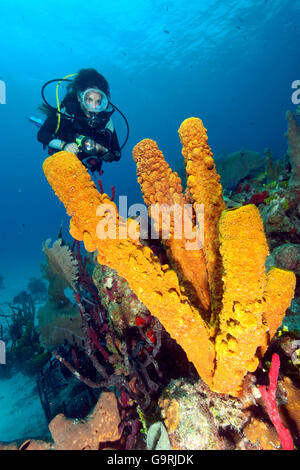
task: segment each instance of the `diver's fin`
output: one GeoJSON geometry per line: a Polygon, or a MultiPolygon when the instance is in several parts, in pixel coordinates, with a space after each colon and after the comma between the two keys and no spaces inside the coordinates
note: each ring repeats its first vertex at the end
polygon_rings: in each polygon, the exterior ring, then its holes
{"type": "Polygon", "coordinates": [[[44,120],[40,118],[37,118],[33,116],[28,117],[27,115],[26,117],[29,121],[29,122],[33,123],[36,127],[40,128],[44,124],[44,120]]]}

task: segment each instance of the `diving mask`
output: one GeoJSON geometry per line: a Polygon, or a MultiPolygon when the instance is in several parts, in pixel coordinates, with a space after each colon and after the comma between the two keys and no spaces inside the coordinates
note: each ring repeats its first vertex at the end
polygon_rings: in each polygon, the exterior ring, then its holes
{"type": "Polygon", "coordinates": [[[87,111],[94,113],[98,113],[103,111],[107,109],[108,103],[108,99],[105,93],[99,89],[97,88],[89,88],[80,93],[80,101],[87,111]]]}

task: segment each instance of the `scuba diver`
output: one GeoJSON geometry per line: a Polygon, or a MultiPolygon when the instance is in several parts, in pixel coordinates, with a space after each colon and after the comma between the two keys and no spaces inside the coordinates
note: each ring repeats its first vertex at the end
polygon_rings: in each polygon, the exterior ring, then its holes
{"type": "Polygon", "coordinates": [[[91,172],[97,171],[101,173],[102,162],[120,161],[121,151],[128,139],[129,129],[127,120],[118,108],[110,102],[110,93],[108,83],[104,77],[94,69],[81,69],[77,74],[73,74],[61,79],[50,80],[42,87],[42,97],[44,102],[39,109],[47,115],[45,122],[41,124],[37,135],[38,141],[42,143],[44,147],[48,146],[49,155],[64,150],[75,154],[91,172]],[[111,117],[115,109],[121,114],[125,121],[127,128],[127,136],[121,148],[111,117]],[[56,89],[57,107],[51,106],[47,101],[44,94],[44,88],[53,82],[59,82],[56,89]],[[58,98],[58,87],[62,81],[68,81],[67,93],[60,104],[58,98]],[[73,80],[66,78],[75,75],[73,80]]]}

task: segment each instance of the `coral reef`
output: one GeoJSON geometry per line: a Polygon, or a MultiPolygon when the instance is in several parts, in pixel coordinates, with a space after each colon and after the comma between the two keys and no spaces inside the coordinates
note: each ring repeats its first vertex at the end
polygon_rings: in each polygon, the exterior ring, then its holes
{"type": "Polygon", "coordinates": [[[91,414],[83,421],[69,420],[62,415],[58,415],[51,421],[49,428],[54,442],[55,450],[61,450],[65,449],[74,450],[99,450],[99,443],[112,442],[119,440],[121,436],[118,427],[120,423],[120,417],[116,398],[113,393],[103,392],[99,400],[91,414]]]}
{"type": "Polygon", "coordinates": [[[294,446],[288,427],[293,434],[295,441],[298,442],[299,436],[299,391],[288,377],[282,377],[277,385],[279,366],[279,358],[278,354],[273,354],[271,367],[269,373],[269,386],[259,385],[259,378],[249,374],[247,383],[244,383],[243,395],[240,399],[212,392],[209,388],[201,379],[197,381],[184,379],[172,380],[163,391],[158,403],[161,410],[161,416],[168,431],[170,441],[175,449],[226,449],[273,450],[281,448],[293,450],[294,446]]]}
{"type": "Polygon", "coordinates": [[[31,278],[28,283],[27,288],[30,293],[35,301],[40,301],[44,300],[47,296],[47,289],[45,283],[42,279],[36,278],[31,278]]]}
{"type": "Polygon", "coordinates": [[[9,445],[4,445],[0,443],[0,450],[100,450],[107,442],[111,443],[119,440],[121,436],[119,429],[120,417],[116,398],[114,393],[103,392],[93,411],[83,420],[72,419],[68,419],[62,414],[57,415],[51,422],[49,426],[53,442],[47,442],[40,440],[28,439],[20,445],[12,443],[9,445]]]}
{"type": "Polygon", "coordinates": [[[7,362],[6,366],[8,370],[20,371],[24,374],[29,376],[37,374],[45,363],[49,360],[50,354],[46,351],[41,343],[37,329],[35,325],[35,306],[31,295],[25,291],[14,297],[13,302],[8,304],[11,311],[11,315],[7,316],[8,322],[8,331],[6,341],[7,345],[7,362]]]}
{"type": "Polygon", "coordinates": [[[220,433],[220,429],[233,428],[238,432],[247,420],[249,413],[243,411],[241,402],[237,399],[231,399],[228,397],[223,397],[210,391],[208,387],[200,380],[196,382],[180,379],[171,381],[167,388],[163,392],[158,402],[169,436],[173,448],[180,450],[223,450],[232,448],[232,443],[220,433]]]}
{"type": "Polygon", "coordinates": [[[277,383],[280,365],[280,359],[278,354],[273,354],[270,368],[269,377],[269,386],[260,386],[260,391],[266,407],[269,416],[277,432],[283,449],[286,450],[293,450],[294,447],[293,442],[291,435],[289,431],[283,424],[280,417],[276,401],[276,393],[277,383]]]}
{"type": "MultiPolygon", "coordinates": [[[[290,181],[289,161],[273,161],[270,151],[265,151],[267,173],[252,172],[232,191],[223,192],[207,140],[206,130],[200,120],[192,118],[183,122],[179,129],[186,176],[185,192],[177,174],[171,170],[157,144],[149,139],[142,140],[133,150],[140,185],[152,224],[160,240],[145,239],[138,218],[125,220],[120,217],[113,201],[104,192],[99,180],[100,193],[75,155],[63,151],[47,159],[44,166],[46,176],[71,216],[70,231],[77,241],[68,247],[61,238],[50,248],[48,243],[43,247],[49,263],[43,268],[49,283],[47,302],[40,311],[40,330],[54,356],[42,367],[38,380],[39,391],[53,441],[27,439],[24,443],[0,444],[0,449],[41,450],[67,449],[80,450],[125,449],[179,450],[210,449],[289,449],[300,445],[299,387],[300,383],[300,335],[286,327],[289,319],[299,320],[300,240],[298,234],[300,211],[300,191],[290,181]],[[183,227],[191,226],[195,242],[192,249],[187,248],[191,242],[185,231],[178,239],[178,212],[171,212],[168,219],[154,207],[178,207],[181,211],[183,227]],[[93,255],[81,255],[80,240],[93,255]],[[72,290],[75,304],[65,295],[66,286],[72,290]],[[197,219],[200,204],[205,206],[203,219],[197,219]],[[203,223],[205,231],[204,241],[199,234],[199,223],[203,223]]],[[[16,344],[25,346],[35,331],[31,305],[27,292],[15,297],[12,335],[16,344]]]]}
{"type": "Polygon", "coordinates": [[[208,283],[205,262],[202,250],[185,250],[186,241],[185,234],[179,238],[176,233],[176,208],[172,215],[170,222],[170,237],[163,237],[164,232],[167,227],[160,212],[156,215],[154,209],[155,205],[168,208],[173,207],[184,209],[185,205],[189,200],[189,196],[183,196],[181,182],[176,172],[172,172],[168,164],[164,159],[162,152],[158,149],[157,144],[149,139],[145,139],[137,146],[133,149],[133,157],[137,165],[137,172],[138,178],[144,198],[145,203],[149,206],[149,215],[153,220],[156,231],[160,236],[167,250],[169,261],[179,275],[181,283],[188,292],[190,298],[193,297],[196,302],[198,297],[205,311],[207,310],[210,302],[208,290],[208,283]]]}
{"type": "Polygon", "coordinates": [[[234,189],[243,178],[250,176],[264,170],[267,158],[267,156],[251,150],[242,150],[228,154],[223,154],[216,156],[215,161],[218,173],[221,175],[221,183],[224,188],[229,189],[234,189]]]}
{"type": "Polygon", "coordinates": [[[57,289],[55,283],[57,279],[65,284],[65,287],[69,286],[71,289],[76,290],[75,284],[78,277],[78,264],[76,258],[75,260],[70,249],[67,245],[62,245],[62,239],[59,239],[54,242],[52,248],[48,248],[52,239],[48,239],[43,246],[43,250],[46,256],[49,265],[45,267],[46,274],[48,274],[49,286],[49,295],[57,296],[57,289]],[[54,285],[51,285],[51,280],[54,285]]]}
{"type": "Polygon", "coordinates": [[[81,347],[83,340],[82,326],[82,322],[78,308],[71,303],[71,301],[67,302],[63,306],[54,299],[50,297],[45,304],[38,309],[37,316],[38,323],[37,327],[40,335],[41,344],[46,348],[51,348],[63,344],[66,339],[71,345],[81,347]]]}
{"type": "Polygon", "coordinates": [[[300,274],[300,244],[286,243],[276,248],[272,252],[272,256],[274,260],[276,265],[281,268],[288,270],[292,270],[298,277],[300,274]]]}
{"type": "MultiPolygon", "coordinates": [[[[281,370],[283,377],[279,377],[276,398],[266,406],[259,400],[260,404],[271,416],[277,405],[280,417],[284,426],[290,430],[295,446],[299,446],[299,383],[300,306],[300,289],[299,254],[300,240],[299,235],[300,213],[300,192],[298,187],[295,166],[287,157],[276,162],[271,161],[270,152],[265,151],[268,158],[266,178],[248,177],[240,183],[234,191],[225,191],[225,201],[228,208],[239,207],[252,201],[257,205],[263,220],[266,237],[270,248],[270,254],[266,260],[266,267],[269,274],[274,266],[295,272],[296,282],[295,296],[283,320],[282,326],[273,339],[264,360],[266,371],[270,366],[272,353],[280,354],[281,370]]],[[[275,429],[267,419],[256,409],[250,420],[244,427],[242,431],[244,437],[236,444],[236,448],[247,449],[279,449],[281,445],[275,429]]],[[[289,136],[292,129],[294,144],[298,143],[298,128],[292,115],[288,113],[291,122],[287,135],[289,142],[289,158],[292,159],[291,150],[297,160],[297,145],[293,147],[289,136]]],[[[260,368],[256,372],[259,382],[266,387],[267,383],[262,379],[260,368]]]]}
{"type": "Polygon", "coordinates": [[[51,248],[49,247],[51,240],[47,240],[43,246],[43,250],[46,256],[47,264],[42,264],[44,275],[48,282],[48,297],[45,304],[40,307],[37,313],[38,327],[41,343],[47,348],[60,345],[66,340],[71,344],[81,347],[83,341],[82,324],[81,316],[77,307],[73,305],[69,298],[65,294],[65,289],[69,286],[72,290],[76,289],[76,283],[79,273],[78,262],[74,257],[71,250],[67,245],[63,245],[61,239],[56,240],[51,248]]]}
{"type": "MultiPolygon", "coordinates": [[[[50,360],[43,366],[37,378],[37,386],[42,407],[44,411],[45,417],[48,423],[58,414],[62,413],[68,418],[73,418],[82,419],[86,417],[95,405],[101,393],[101,390],[96,390],[83,383],[73,374],[58,360],[52,355],[50,360]]],[[[58,346],[57,349],[64,358],[70,362],[75,361],[77,365],[80,362],[82,368],[84,368],[85,374],[94,379],[95,375],[83,350],[70,345],[65,342],[63,346],[58,346]]]]}
{"type": "Polygon", "coordinates": [[[251,201],[255,203],[259,210],[262,218],[270,252],[266,262],[267,271],[274,266],[295,272],[296,278],[296,284],[295,297],[292,302],[283,321],[283,325],[292,331],[300,331],[300,278],[299,265],[300,233],[299,229],[300,219],[300,193],[297,181],[298,177],[295,167],[299,158],[298,154],[299,148],[299,126],[291,112],[287,112],[288,130],[286,134],[289,146],[288,153],[282,158],[274,162],[269,151],[265,152],[268,158],[266,178],[262,179],[255,177],[250,177],[240,182],[235,191],[226,191],[225,200],[227,207],[238,207],[251,201]]]}
{"type": "Polygon", "coordinates": [[[297,122],[295,117],[291,111],[287,111],[286,116],[288,123],[288,127],[286,135],[287,137],[289,146],[288,151],[289,156],[292,167],[291,177],[289,182],[291,186],[295,186],[300,187],[300,126],[297,122]]]}
{"type": "MultiPolygon", "coordinates": [[[[251,205],[225,212],[221,187],[207,139],[206,131],[200,119],[190,118],[182,123],[179,132],[182,143],[188,177],[186,195],[181,194],[178,177],[166,168],[168,179],[150,202],[167,201],[182,203],[187,200],[195,205],[203,203],[205,207],[204,223],[206,240],[202,251],[199,246],[194,256],[201,260],[204,253],[210,296],[210,325],[202,315],[206,308],[204,283],[193,285],[191,273],[195,266],[191,262],[191,271],[187,272],[185,261],[186,250],[180,248],[176,259],[172,250],[172,228],[170,244],[170,265],[161,265],[156,255],[136,237],[126,238],[127,233],[136,234],[138,230],[136,222],[131,219],[125,221],[119,217],[116,206],[107,195],[98,192],[86,169],[74,155],[67,152],[60,152],[46,159],[43,166],[46,177],[71,216],[70,233],[76,239],[83,242],[88,252],[98,250],[98,262],[116,270],[120,276],[127,280],[131,288],[150,313],[157,318],[170,334],[182,347],[202,378],[214,391],[235,396],[240,394],[243,379],[247,372],[256,370],[259,356],[266,348],[272,336],[281,323],[285,312],[294,294],[295,278],[294,273],[274,268],[266,276],[264,268],[268,250],[261,219],[257,207],[251,205]],[[198,297],[197,306],[193,295],[189,298],[189,289],[185,290],[182,280],[183,276],[192,285],[198,297]],[[172,267],[174,257],[179,267],[178,274],[172,267]],[[274,320],[270,312],[276,313],[274,320]],[[157,196],[160,191],[164,197],[157,196]]],[[[156,176],[160,181],[160,173],[156,163],[162,159],[153,143],[146,151],[147,143],[143,141],[134,148],[134,157],[141,169],[141,162],[148,160],[146,156],[148,151],[155,156],[150,164],[156,165],[156,176]]],[[[144,173],[150,172],[146,164],[146,170],[139,169],[145,182],[144,173]]],[[[205,281],[205,273],[201,272],[202,278],[205,281]]]]}
{"type": "Polygon", "coordinates": [[[167,431],[164,425],[160,422],[157,422],[152,424],[148,431],[147,436],[147,449],[150,450],[173,450],[169,438],[167,431]]]}
{"type": "MultiPolygon", "coordinates": [[[[280,442],[276,433],[276,430],[267,423],[255,417],[251,417],[250,421],[246,425],[243,429],[243,433],[247,440],[251,442],[255,447],[252,449],[263,450],[275,450],[280,448],[280,442]]],[[[238,448],[243,449],[248,449],[248,446],[243,441],[239,441],[238,448]]]]}
{"type": "Polygon", "coordinates": [[[258,204],[263,220],[271,250],[275,247],[288,241],[295,243],[300,241],[298,228],[300,211],[300,191],[293,187],[283,187],[279,182],[272,188],[268,188],[269,195],[261,205],[261,200],[258,204]]]}
{"type": "Polygon", "coordinates": [[[286,395],[286,403],[279,406],[279,410],[286,425],[292,428],[295,434],[297,434],[299,440],[300,432],[300,390],[293,384],[292,380],[288,377],[284,377],[282,383],[283,388],[286,395]]]}
{"type": "Polygon", "coordinates": [[[130,328],[137,326],[137,319],[149,314],[146,308],[138,299],[134,293],[130,288],[126,280],[118,276],[117,272],[109,267],[97,264],[93,272],[93,280],[96,286],[103,305],[106,309],[113,329],[119,338],[124,338],[126,331],[130,328]]]}
{"type": "Polygon", "coordinates": [[[266,175],[267,183],[273,182],[278,180],[279,179],[280,171],[281,173],[282,162],[278,159],[275,160],[272,155],[271,150],[267,147],[264,151],[264,155],[266,159],[266,175]]]}
{"type": "MultiPolygon", "coordinates": [[[[157,393],[160,387],[158,383],[162,375],[155,357],[161,350],[161,327],[159,323],[136,298],[125,280],[119,277],[115,271],[100,265],[95,269],[90,256],[81,256],[79,243],[74,241],[72,249],[72,257],[77,261],[78,275],[74,289],[74,296],[81,319],[81,337],[75,335],[71,324],[69,333],[73,333],[73,342],[68,341],[53,350],[54,360],[43,369],[39,379],[39,387],[44,409],[48,420],[56,412],[61,412],[61,399],[69,417],[80,416],[103,390],[115,390],[122,417],[120,429],[124,438],[121,448],[130,449],[139,435],[140,423],[138,409],[143,410],[149,406],[152,396],[157,393]],[[120,307],[116,313],[116,305],[125,296],[125,306],[136,309],[131,312],[120,307]],[[54,378],[50,381],[49,374],[60,381],[53,387],[54,378]],[[81,342],[80,346],[74,343],[77,337],[81,342]],[[63,377],[68,377],[67,385],[63,377]],[[112,309],[108,310],[111,301],[112,309]],[[101,278],[102,274],[108,278],[101,278]],[[70,373],[74,376],[70,380],[70,373]]],[[[61,330],[66,339],[67,328],[58,328],[59,316],[52,320],[56,330],[61,330]]]]}

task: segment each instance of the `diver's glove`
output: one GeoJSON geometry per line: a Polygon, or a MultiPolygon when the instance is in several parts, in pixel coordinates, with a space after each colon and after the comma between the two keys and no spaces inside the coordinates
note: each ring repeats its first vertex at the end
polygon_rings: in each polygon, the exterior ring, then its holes
{"type": "Polygon", "coordinates": [[[101,145],[97,143],[96,144],[95,148],[97,153],[101,155],[102,154],[104,154],[108,152],[108,149],[101,145]]]}
{"type": "Polygon", "coordinates": [[[99,155],[103,161],[109,161],[107,162],[114,160],[114,154],[111,153],[108,149],[103,146],[99,144],[96,144],[96,150],[99,155]]]}
{"type": "Polygon", "coordinates": [[[53,139],[49,142],[48,147],[52,149],[62,150],[66,144],[61,140],[59,139],[53,139]]]}
{"type": "Polygon", "coordinates": [[[67,144],[63,147],[63,150],[67,151],[76,155],[78,154],[80,150],[79,149],[78,145],[74,142],[67,144]]]}

